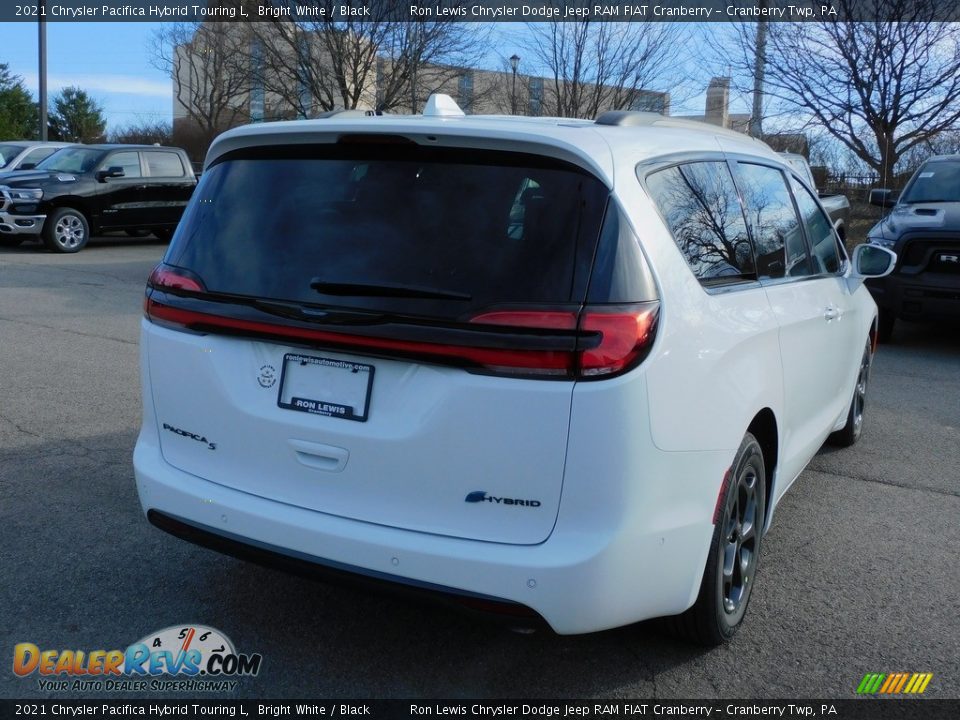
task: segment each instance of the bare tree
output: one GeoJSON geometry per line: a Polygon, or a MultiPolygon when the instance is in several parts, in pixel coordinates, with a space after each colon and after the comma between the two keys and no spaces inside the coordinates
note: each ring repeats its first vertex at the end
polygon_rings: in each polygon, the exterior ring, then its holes
{"type": "Polygon", "coordinates": [[[173,141],[172,123],[162,120],[139,119],[123,126],[110,130],[109,139],[112,143],[172,145],[173,141]]]}
{"type": "MultiPolygon", "coordinates": [[[[765,75],[766,111],[768,115],[787,114],[806,119],[810,124],[823,130],[880,176],[882,182],[893,178],[900,162],[914,150],[942,133],[960,128],[960,25],[929,20],[936,15],[933,0],[838,0],[834,4],[840,18],[822,22],[769,23],[765,75]],[[850,18],[875,18],[853,22],[850,18]]],[[[738,69],[741,78],[752,77],[757,28],[750,23],[737,27],[736,42],[725,45],[724,60],[738,69]]]]}
{"type": "Polygon", "coordinates": [[[641,91],[666,80],[680,64],[682,24],[592,22],[585,20],[529,24],[531,39],[530,51],[549,81],[544,100],[546,111],[557,116],[593,118],[602,110],[617,109],[651,109],[643,106],[648,97],[641,91]]]}
{"type": "Polygon", "coordinates": [[[250,39],[245,25],[238,23],[216,22],[193,22],[189,23],[165,23],[154,33],[151,63],[157,68],[170,74],[173,79],[175,101],[191,120],[201,141],[207,144],[220,132],[246,119],[252,78],[250,70],[250,39]]]}
{"type": "Polygon", "coordinates": [[[249,26],[259,45],[262,55],[261,72],[257,75],[266,92],[303,117],[339,108],[351,109],[366,106],[382,112],[406,107],[415,113],[428,94],[449,84],[478,62],[486,50],[487,26],[473,26],[455,21],[401,22],[408,14],[396,2],[376,6],[373,16],[343,19],[343,14],[333,9],[345,4],[339,0],[324,0],[316,4],[327,9],[324,17],[296,22],[283,18],[249,26]]]}

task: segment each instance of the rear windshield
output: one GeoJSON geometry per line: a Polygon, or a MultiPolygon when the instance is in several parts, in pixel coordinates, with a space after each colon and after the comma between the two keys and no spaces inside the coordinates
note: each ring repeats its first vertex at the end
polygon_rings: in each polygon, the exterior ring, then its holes
{"type": "Polygon", "coordinates": [[[582,300],[608,191],[599,180],[572,166],[536,156],[511,153],[428,149],[407,146],[331,145],[257,151],[260,156],[232,156],[206,170],[165,261],[194,272],[211,292],[312,304],[344,306],[456,318],[496,304],[563,303],[582,300]],[[422,297],[403,297],[407,287],[422,297]],[[397,288],[397,293],[378,292],[376,288],[397,288]],[[330,285],[340,286],[334,294],[323,292],[330,285]]]}

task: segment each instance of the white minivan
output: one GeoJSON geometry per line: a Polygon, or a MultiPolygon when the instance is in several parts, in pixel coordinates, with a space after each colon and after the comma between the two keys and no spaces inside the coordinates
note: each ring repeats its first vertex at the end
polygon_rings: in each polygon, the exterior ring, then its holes
{"type": "Polygon", "coordinates": [[[524,621],[544,621],[559,634],[592,632],[659,616],[675,616],[679,632],[703,643],[721,643],[738,629],[750,599],[762,537],[783,494],[828,437],[846,446],[859,438],[878,312],[861,279],[888,273],[896,256],[883,248],[861,245],[849,260],[814,192],[763,143],[712,126],[641,113],[609,112],[596,120],[465,116],[448,97],[434,96],[422,116],[367,117],[350,111],[322,119],[246,126],[222,134],[209,150],[202,178],[164,259],[148,279],[141,342],[144,419],[133,459],[141,504],[150,522],[171,534],[227,553],[309,574],[350,578],[419,591],[524,621]]]}

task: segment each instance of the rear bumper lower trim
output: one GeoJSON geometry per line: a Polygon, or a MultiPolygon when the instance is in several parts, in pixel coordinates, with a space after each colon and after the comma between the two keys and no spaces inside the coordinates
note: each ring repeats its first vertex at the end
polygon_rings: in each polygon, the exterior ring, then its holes
{"type": "Polygon", "coordinates": [[[482,612],[494,616],[523,620],[524,624],[547,625],[541,616],[529,607],[512,601],[388,574],[317,557],[291,549],[278,547],[220,530],[216,530],[151,508],[147,513],[148,520],[156,527],[180,539],[246,561],[314,580],[395,595],[400,595],[482,612]]]}

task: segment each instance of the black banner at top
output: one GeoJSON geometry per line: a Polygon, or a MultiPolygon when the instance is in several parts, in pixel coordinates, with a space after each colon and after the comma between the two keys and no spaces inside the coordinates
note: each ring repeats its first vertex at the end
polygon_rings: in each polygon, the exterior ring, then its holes
{"type": "Polygon", "coordinates": [[[204,21],[259,22],[274,20],[307,21],[357,21],[431,22],[444,21],[483,22],[564,22],[588,20],[606,22],[737,22],[882,21],[897,22],[960,21],[960,3],[948,0],[749,0],[5,0],[0,5],[0,22],[131,22],[200,22],[204,21]]]}

